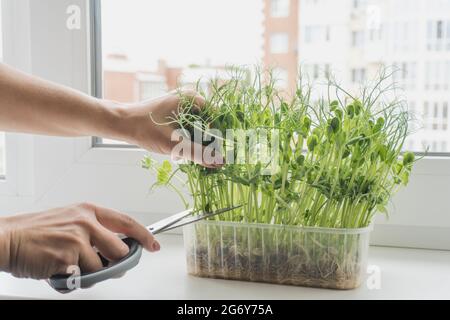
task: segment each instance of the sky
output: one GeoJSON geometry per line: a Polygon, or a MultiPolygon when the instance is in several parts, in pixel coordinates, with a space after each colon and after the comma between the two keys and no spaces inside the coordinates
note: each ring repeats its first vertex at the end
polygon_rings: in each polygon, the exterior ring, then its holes
{"type": "Polygon", "coordinates": [[[204,64],[208,62],[213,65],[236,64],[254,64],[260,62],[262,55],[263,38],[262,40],[263,25],[262,0],[108,0],[103,0],[102,5],[102,25],[103,53],[126,53],[132,62],[142,67],[155,68],[158,58],[163,58],[173,66],[185,66],[191,64],[204,64]]]}

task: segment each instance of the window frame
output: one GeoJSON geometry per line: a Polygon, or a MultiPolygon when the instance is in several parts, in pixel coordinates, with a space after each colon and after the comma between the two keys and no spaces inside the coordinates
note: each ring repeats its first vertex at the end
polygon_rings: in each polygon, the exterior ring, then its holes
{"type": "Polygon", "coordinates": [[[280,10],[280,3],[276,4],[277,6],[278,7],[274,8],[274,2],[279,1],[281,1],[279,0],[270,0],[269,5],[270,14],[271,18],[286,18],[290,16],[291,6],[291,0],[281,0],[282,1],[286,1],[285,5],[286,4],[287,4],[284,8],[282,5],[280,10]]]}
{"type": "MultiPolygon", "coordinates": [[[[140,160],[146,154],[144,150],[127,146],[95,146],[91,137],[75,138],[60,138],[24,135],[16,135],[17,142],[11,146],[17,150],[16,156],[8,149],[20,175],[15,180],[18,192],[0,197],[0,212],[7,213],[66,205],[73,202],[88,201],[126,212],[146,224],[183,209],[180,201],[174,201],[176,195],[167,190],[159,190],[149,195],[148,190],[155,178],[140,168],[140,160]]],[[[92,35],[95,30],[93,14],[100,14],[94,6],[100,0],[60,0],[56,6],[51,0],[40,0],[38,5],[32,0],[1,0],[7,5],[10,27],[6,30],[7,45],[11,45],[6,62],[16,67],[27,66],[23,69],[34,74],[94,95],[98,94],[99,88],[96,75],[99,71],[98,51],[93,55],[94,45],[101,35],[92,35]],[[79,34],[67,37],[67,30],[59,30],[61,12],[53,8],[75,3],[81,7],[85,19],[79,34]],[[56,30],[54,37],[48,39],[48,29],[56,30]],[[71,67],[68,71],[63,68],[68,62],[71,67]],[[22,40],[27,50],[20,47],[22,40]],[[45,65],[52,65],[51,71],[45,65]]],[[[371,239],[372,244],[380,245],[442,249],[450,249],[450,203],[446,201],[450,187],[450,158],[438,154],[426,157],[415,166],[409,186],[394,197],[391,218],[388,223],[381,215],[375,219],[376,226],[371,239]]],[[[167,158],[159,155],[151,155],[159,159],[167,158]]],[[[14,142],[14,135],[10,136],[9,142],[14,142]]]]}
{"type": "MultiPolygon", "coordinates": [[[[0,210],[5,207],[10,208],[16,208],[18,203],[26,203],[22,199],[30,197],[30,188],[28,187],[30,179],[29,174],[32,168],[30,149],[31,138],[20,134],[6,132],[4,138],[5,146],[5,173],[0,180],[0,203],[6,202],[6,206],[1,205],[0,210]]],[[[22,19],[19,11],[27,11],[28,6],[22,3],[2,0],[1,7],[1,17],[0,22],[2,25],[0,37],[2,37],[2,63],[9,63],[25,71],[30,71],[29,58],[30,52],[29,43],[23,40],[29,36],[29,30],[27,22],[22,19]]]]}
{"type": "Polygon", "coordinates": [[[17,158],[17,145],[18,139],[17,135],[5,133],[4,142],[5,154],[4,158],[5,164],[5,174],[0,175],[0,196],[4,196],[7,195],[12,196],[17,194],[17,183],[18,179],[17,174],[18,173],[16,160],[17,158]]]}

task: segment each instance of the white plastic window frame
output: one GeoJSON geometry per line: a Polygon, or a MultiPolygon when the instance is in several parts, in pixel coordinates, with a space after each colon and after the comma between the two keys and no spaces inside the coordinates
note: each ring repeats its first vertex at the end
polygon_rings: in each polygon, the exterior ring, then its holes
{"type": "MultiPolygon", "coordinates": [[[[25,194],[16,205],[1,198],[0,212],[4,213],[5,209],[15,210],[27,203],[29,207],[52,207],[73,202],[90,201],[126,212],[146,223],[178,211],[183,207],[174,194],[164,189],[150,194],[148,190],[153,178],[139,166],[145,151],[138,149],[110,147],[97,148],[93,146],[91,137],[71,139],[34,136],[26,136],[18,150],[24,152],[17,156],[18,173],[23,172],[24,178],[17,180],[18,185],[24,185],[25,194]]],[[[17,49],[10,51],[19,56],[29,53],[29,71],[36,75],[67,85],[90,94],[95,94],[92,81],[95,77],[95,57],[92,53],[92,41],[97,35],[93,34],[92,18],[96,11],[97,1],[79,0],[4,0],[11,16],[10,22],[14,27],[8,29],[7,39],[14,39],[11,45],[17,49]],[[71,5],[78,5],[82,14],[82,21],[80,30],[69,30],[65,29],[66,8],[71,5]],[[28,44],[29,50],[24,53],[16,47],[21,40],[28,44]],[[22,28],[29,31],[21,33],[22,28]]],[[[442,249],[450,249],[450,202],[447,197],[450,187],[450,158],[442,154],[424,158],[414,168],[410,184],[395,196],[390,210],[391,216],[389,222],[379,215],[370,243],[380,245],[442,249]]]]}
{"type": "MultiPolygon", "coordinates": [[[[28,201],[31,195],[29,185],[30,180],[31,160],[30,148],[31,137],[12,133],[5,133],[5,174],[0,181],[0,215],[5,211],[14,211],[24,206],[28,201]]],[[[29,36],[24,32],[27,28],[27,22],[22,21],[22,28],[15,28],[14,25],[19,23],[16,13],[20,11],[26,11],[26,6],[18,2],[14,2],[2,1],[1,20],[2,26],[0,35],[2,38],[2,52],[3,62],[8,62],[25,71],[29,71],[29,41],[21,41],[29,36]],[[12,34],[16,37],[8,36],[12,34]]]]}
{"type": "MultiPolygon", "coordinates": [[[[153,178],[140,167],[140,161],[146,152],[139,149],[107,148],[93,148],[92,137],[66,138],[13,134],[7,134],[7,188],[5,183],[0,188],[0,215],[4,215],[53,207],[86,201],[118,209],[134,216],[145,224],[182,208],[181,202],[174,201],[170,192],[164,190],[148,193],[153,178]]],[[[96,60],[91,57],[92,13],[99,1],[79,0],[2,0],[4,23],[4,62],[12,66],[32,74],[73,88],[94,96],[95,84],[91,81],[96,60]],[[78,10],[80,14],[80,28],[68,29],[66,20],[78,10]]]]}

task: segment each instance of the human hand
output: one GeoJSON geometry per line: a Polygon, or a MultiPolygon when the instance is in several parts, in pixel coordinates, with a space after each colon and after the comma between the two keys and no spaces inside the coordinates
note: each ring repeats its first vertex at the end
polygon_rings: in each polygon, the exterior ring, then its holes
{"type": "Polygon", "coordinates": [[[0,218],[0,270],[12,273],[16,277],[23,278],[46,279],[56,274],[65,274],[70,266],[79,266],[82,272],[94,272],[99,270],[103,267],[100,259],[93,246],[97,248],[103,257],[111,261],[116,261],[128,254],[128,246],[113,232],[122,233],[139,241],[148,251],[158,251],[161,247],[149,231],[128,216],[110,209],[100,207],[90,204],[79,204],[37,213],[0,218]]]}
{"type": "MultiPolygon", "coordinates": [[[[173,92],[159,98],[134,104],[121,108],[123,121],[120,129],[124,132],[125,140],[153,152],[179,157],[177,153],[175,156],[172,152],[178,143],[186,143],[186,139],[181,139],[181,132],[177,133],[175,130],[180,128],[172,120],[178,115],[181,104],[181,96],[188,99],[193,99],[194,106],[199,109],[204,107],[205,99],[194,91],[184,91],[180,93],[173,92]]],[[[219,155],[220,161],[212,163],[204,160],[205,146],[197,146],[201,152],[195,153],[195,144],[189,140],[185,146],[185,150],[191,151],[183,154],[184,158],[207,167],[214,168],[223,165],[223,158],[219,155]]]]}

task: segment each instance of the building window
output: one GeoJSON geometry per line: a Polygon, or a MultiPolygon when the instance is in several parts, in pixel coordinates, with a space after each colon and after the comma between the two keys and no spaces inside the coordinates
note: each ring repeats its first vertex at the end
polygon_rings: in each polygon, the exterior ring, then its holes
{"type": "Polygon", "coordinates": [[[409,21],[405,23],[405,32],[403,46],[403,50],[406,51],[414,50],[418,50],[418,45],[417,36],[419,28],[417,27],[419,26],[416,21],[409,21]]]}
{"type": "Polygon", "coordinates": [[[312,26],[306,26],[304,30],[304,36],[305,34],[304,38],[306,43],[312,43],[313,37],[312,38],[313,29],[312,31],[312,26]]]}
{"type": "Polygon", "coordinates": [[[304,39],[305,43],[329,42],[331,39],[331,26],[327,25],[309,25],[311,26],[306,26],[304,29],[304,39]]]}
{"type": "Polygon", "coordinates": [[[427,101],[424,102],[422,118],[423,118],[423,123],[424,129],[426,129],[428,128],[429,116],[429,102],[427,101]]]}
{"type": "Polygon", "coordinates": [[[438,39],[442,39],[443,37],[443,21],[437,21],[436,26],[436,38],[438,39]]]}
{"type": "Polygon", "coordinates": [[[381,40],[381,28],[377,29],[370,29],[369,34],[369,39],[372,43],[373,42],[381,40]]]}
{"type": "Polygon", "coordinates": [[[362,7],[366,5],[367,0],[353,0],[353,8],[356,9],[362,8],[362,7]]]}
{"type": "MultiPolygon", "coordinates": [[[[443,89],[445,90],[449,90],[450,88],[450,60],[448,60],[447,62],[446,60],[445,67],[444,78],[443,89]]],[[[449,31],[450,33],[450,30],[449,31]]]]}
{"type": "Polygon", "coordinates": [[[409,102],[408,107],[409,114],[412,116],[416,114],[416,105],[414,101],[410,101],[412,102],[409,102]]]}
{"type": "Polygon", "coordinates": [[[288,87],[289,74],[287,70],[283,68],[279,67],[277,67],[273,69],[272,73],[277,87],[283,89],[287,89],[288,87]]]}
{"type": "Polygon", "coordinates": [[[270,49],[271,53],[277,54],[288,53],[289,49],[289,35],[286,33],[273,33],[270,38],[270,49]]]}
{"type": "Polygon", "coordinates": [[[447,26],[446,35],[447,41],[446,50],[449,51],[450,51],[450,20],[447,20],[447,26]]]}
{"type": "Polygon", "coordinates": [[[351,70],[351,81],[354,83],[360,83],[365,81],[366,77],[366,72],[365,68],[355,68],[351,70]]]}
{"type": "Polygon", "coordinates": [[[450,61],[445,61],[436,60],[432,61],[427,61],[425,64],[425,82],[424,84],[425,90],[448,90],[450,87],[450,61]]]}
{"type": "Polygon", "coordinates": [[[417,62],[394,62],[393,65],[397,70],[393,73],[393,80],[401,86],[405,90],[414,90],[416,86],[417,80],[416,76],[417,74],[417,62]]]}
{"type": "Polygon", "coordinates": [[[435,102],[434,107],[434,111],[433,116],[434,118],[438,118],[438,108],[439,110],[438,105],[438,104],[439,103],[435,102]]]}
{"type": "Polygon", "coordinates": [[[167,85],[164,78],[160,79],[151,80],[143,79],[139,81],[140,86],[139,87],[139,98],[141,101],[144,100],[153,99],[159,97],[163,95],[167,92],[167,85]]]}
{"type": "Polygon", "coordinates": [[[428,117],[429,111],[429,105],[427,101],[424,102],[423,115],[425,118],[428,117]]]}
{"type": "Polygon", "coordinates": [[[270,3],[271,9],[270,7],[271,12],[271,16],[275,18],[281,17],[285,17],[289,16],[290,6],[290,0],[271,0],[270,3]]]}
{"type": "Polygon", "coordinates": [[[362,47],[364,44],[364,31],[362,30],[358,30],[360,31],[352,31],[351,42],[352,46],[355,47],[362,47]]]}
{"type": "Polygon", "coordinates": [[[427,50],[433,50],[437,51],[446,50],[450,51],[450,20],[445,21],[443,20],[436,20],[438,21],[429,20],[427,23],[427,50]]]}
{"type": "Polygon", "coordinates": [[[324,69],[325,78],[329,78],[331,74],[330,66],[331,65],[327,63],[326,65],[325,63],[325,69],[324,67],[325,71],[324,69]]]}
{"type": "Polygon", "coordinates": [[[430,50],[432,49],[433,39],[433,25],[432,21],[428,21],[427,24],[427,49],[430,50]]]}
{"type": "Polygon", "coordinates": [[[314,64],[313,69],[313,79],[315,79],[315,80],[319,78],[319,66],[318,64],[314,64]]]}

